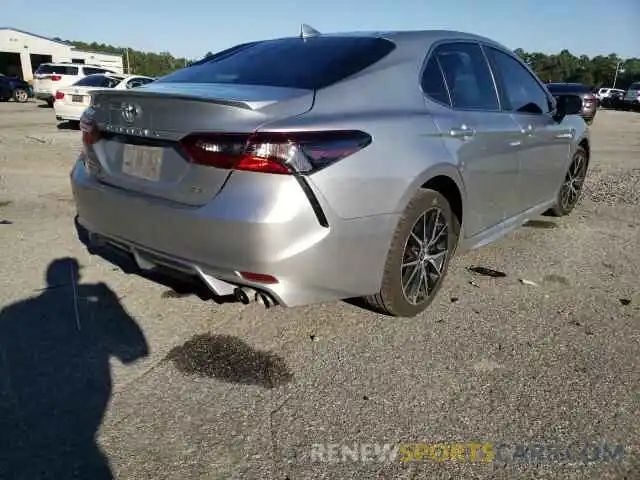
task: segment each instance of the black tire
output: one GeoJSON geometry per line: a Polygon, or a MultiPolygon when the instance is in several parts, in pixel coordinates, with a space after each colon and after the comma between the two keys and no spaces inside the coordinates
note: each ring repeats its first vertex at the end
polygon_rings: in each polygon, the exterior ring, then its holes
{"type": "Polygon", "coordinates": [[[559,217],[565,216],[571,213],[579,201],[581,196],[588,169],[589,163],[587,152],[583,147],[579,146],[574,154],[562,185],[557,195],[555,205],[545,213],[552,216],[559,217]],[[566,201],[565,195],[570,195],[570,201],[566,201]],[[570,190],[569,181],[574,188],[570,190]]]}
{"type": "MultiPolygon", "coordinates": [[[[459,222],[446,198],[438,192],[433,190],[421,189],[409,202],[396,228],[387,257],[384,269],[381,288],[377,294],[363,298],[367,305],[376,311],[391,316],[413,317],[425,310],[438,292],[446,275],[450,260],[456,250],[460,228],[459,222]],[[416,236],[412,232],[420,231],[418,223],[426,214],[432,220],[436,215],[439,211],[440,224],[436,221],[436,231],[440,231],[438,225],[443,229],[446,224],[446,239],[443,232],[431,247],[446,248],[438,277],[430,289],[428,279],[422,274],[428,270],[433,275],[437,270],[433,263],[422,260],[423,269],[419,272],[418,289],[423,285],[422,293],[429,293],[419,301],[417,296],[414,302],[409,301],[404,285],[411,283],[412,278],[403,281],[403,266],[407,253],[412,253],[416,256],[415,263],[421,263],[415,250],[417,246],[421,252],[429,253],[428,250],[423,250],[415,240],[416,236]],[[411,243],[415,244],[409,251],[405,250],[411,243]]],[[[423,227],[423,237],[430,236],[423,227]]],[[[417,269],[416,265],[413,275],[417,269]]]]}
{"type": "Polygon", "coordinates": [[[54,99],[47,99],[46,102],[47,105],[52,108],[54,103],[54,99]]]}
{"type": "Polygon", "coordinates": [[[19,103],[26,103],[28,100],[28,94],[27,90],[20,88],[14,90],[13,95],[14,100],[19,103]]]}

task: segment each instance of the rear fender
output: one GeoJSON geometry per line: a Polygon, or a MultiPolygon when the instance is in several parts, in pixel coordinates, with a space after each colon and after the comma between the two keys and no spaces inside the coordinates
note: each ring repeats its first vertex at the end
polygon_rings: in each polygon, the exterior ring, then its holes
{"type": "Polygon", "coordinates": [[[447,163],[439,163],[430,167],[417,176],[401,198],[396,207],[395,212],[401,213],[405,210],[409,202],[420,188],[431,179],[440,176],[445,176],[454,181],[460,192],[462,200],[463,211],[466,204],[466,191],[462,177],[458,169],[453,164],[447,163]]]}

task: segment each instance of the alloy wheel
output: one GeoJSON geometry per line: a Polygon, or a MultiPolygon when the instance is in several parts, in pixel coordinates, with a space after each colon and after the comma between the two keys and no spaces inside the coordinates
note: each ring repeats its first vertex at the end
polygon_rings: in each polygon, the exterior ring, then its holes
{"type": "Polygon", "coordinates": [[[16,95],[16,100],[19,102],[23,103],[27,101],[28,97],[28,95],[26,91],[22,90],[18,90],[15,95],[16,95]]]}
{"type": "Polygon", "coordinates": [[[441,209],[434,207],[423,213],[416,221],[411,230],[404,249],[401,270],[402,291],[405,298],[411,305],[418,305],[424,302],[437,287],[442,278],[444,269],[449,252],[449,228],[446,218],[441,209]]]}
{"type": "Polygon", "coordinates": [[[580,152],[575,155],[571,165],[568,170],[563,184],[561,188],[560,196],[561,206],[563,210],[568,211],[572,209],[576,205],[581,193],[583,184],[586,177],[587,167],[587,163],[586,156],[580,152]]]}

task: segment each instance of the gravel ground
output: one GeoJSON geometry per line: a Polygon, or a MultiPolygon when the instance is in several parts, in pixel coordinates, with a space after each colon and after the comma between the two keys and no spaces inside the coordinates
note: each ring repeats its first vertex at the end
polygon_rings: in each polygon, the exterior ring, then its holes
{"type": "Polygon", "coordinates": [[[628,112],[600,111],[593,126],[593,161],[583,201],[570,217],[560,220],[542,217],[498,242],[454,259],[443,289],[428,311],[415,319],[388,319],[343,302],[289,309],[204,302],[120,271],[84,251],[71,228],[74,210],[67,177],[79,145],[79,133],[68,126],[57,129],[52,110],[35,104],[0,103],[0,241],[5,254],[0,259],[0,458],[0,479],[81,478],[155,479],[406,479],[469,478],[640,479],[639,313],[640,239],[640,116],[628,112]],[[394,461],[384,454],[372,459],[313,456],[319,448],[419,443],[488,443],[499,456],[463,462],[453,453],[458,447],[444,449],[457,460],[434,461],[427,450],[421,461],[399,461],[410,445],[405,445],[394,461]],[[468,271],[474,265],[503,271],[507,276],[494,278],[468,271]],[[555,447],[564,451],[572,444],[575,454],[563,461],[555,447]]]}

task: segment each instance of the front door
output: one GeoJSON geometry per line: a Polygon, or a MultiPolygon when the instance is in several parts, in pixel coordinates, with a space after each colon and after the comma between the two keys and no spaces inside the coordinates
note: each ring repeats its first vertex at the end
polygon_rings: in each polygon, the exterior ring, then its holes
{"type": "Polygon", "coordinates": [[[513,118],[521,130],[521,142],[518,154],[520,167],[520,174],[518,182],[518,195],[519,213],[554,199],[558,192],[567,169],[571,140],[575,132],[569,127],[555,121],[552,117],[553,102],[540,82],[521,61],[509,52],[490,46],[484,46],[485,50],[499,87],[502,109],[511,112],[513,118]]]}

